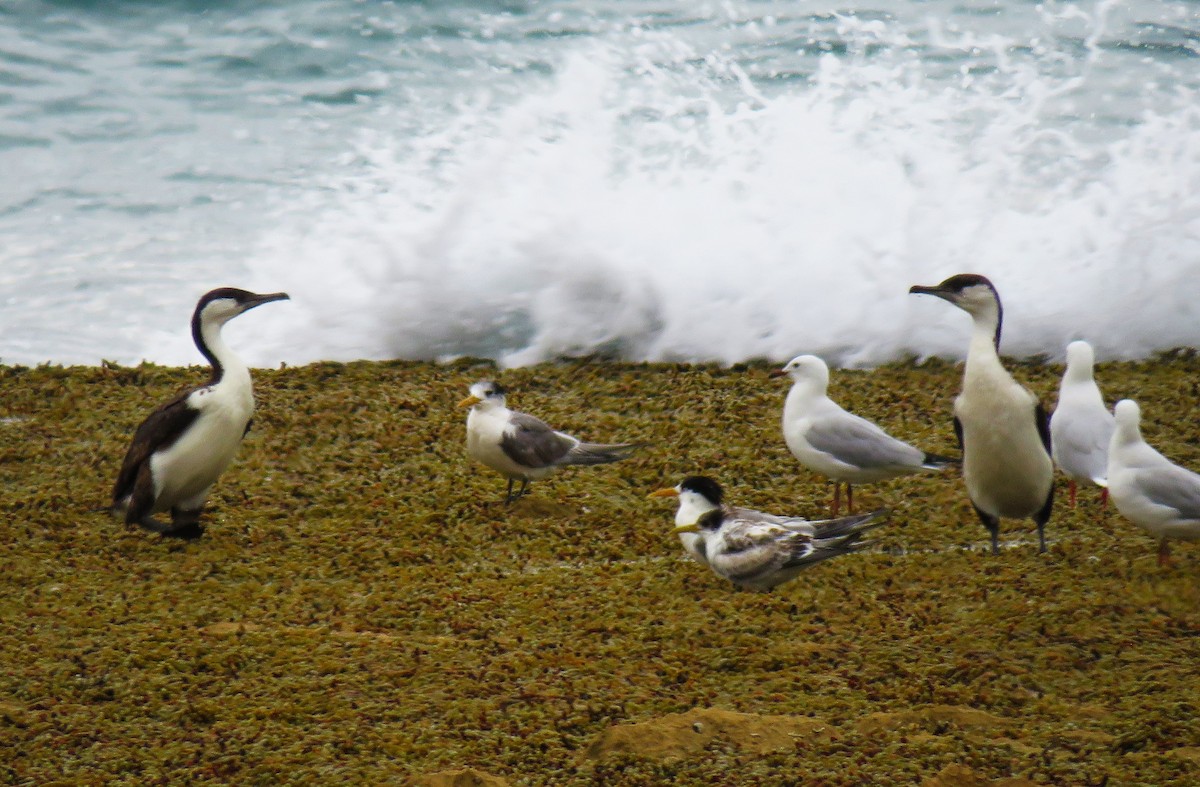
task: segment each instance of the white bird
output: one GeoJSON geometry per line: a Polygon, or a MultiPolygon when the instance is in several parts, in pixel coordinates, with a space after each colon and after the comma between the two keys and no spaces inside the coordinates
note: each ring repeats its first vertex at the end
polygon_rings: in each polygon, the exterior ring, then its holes
{"type": "Polygon", "coordinates": [[[1058,401],[1050,420],[1052,454],[1054,462],[1069,478],[1068,486],[1071,508],[1076,506],[1077,482],[1093,483],[1102,488],[1101,497],[1102,503],[1107,503],[1107,454],[1112,433],[1115,427],[1113,416],[1105,406],[1101,393],[1093,377],[1094,353],[1091,345],[1084,341],[1074,341],[1067,346],[1067,365],[1061,382],[1058,401]]]}
{"type": "Polygon", "coordinates": [[[968,348],[962,390],[954,402],[954,426],[963,454],[963,475],[971,503],[991,536],[993,554],[999,553],[999,518],[1033,518],[1037,526],[1040,552],[1046,551],[1044,529],[1051,513],[1053,498],[1053,468],[1050,452],[1051,440],[1046,412],[1036,397],[1005,370],[998,353],[1002,324],[1002,307],[998,294],[989,279],[975,274],[957,274],[934,286],[912,286],[909,293],[935,295],[966,311],[973,318],[973,330],[968,348]]]}
{"type": "Polygon", "coordinates": [[[862,549],[866,544],[860,540],[864,533],[884,523],[876,521],[883,511],[837,519],[813,521],[800,518],[778,516],[750,509],[729,506],[723,503],[723,491],[717,482],[705,476],[689,476],[674,488],[661,489],[651,493],[650,497],[679,496],[679,506],[675,519],[675,531],[692,557],[710,567],[712,571],[742,589],[767,591],[794,578],[805,569],[819,562],[862,549]]]}
{"type": "Polygon", "coordinates": [[[1107,469],[1108,489],[1114,503],[1121,514],[1159,539],[1158,561],[1161,566],[1169,563],[1169,539],[1200,541],[1200,475],[1174,464],[1144,441],[1140,431],[1140,408],[1134,400],[1125,399],[1117,403],[1115,409],[1115,427],[1109,448],[1107,469]]]}
{"type": "Polygon", "coordinates": [[[221,327],[234,317],[265,303],[288,299],[287,293],[257,294],[234,288],[219,288],[202,295],[192,315],[192,335],[197,347],[212,366],[212,377],[207,384],[184,392],[152,412],[136,430],[113,488],[111,511],[126,522],[166,536],[192,539],[204,534],[199,519],[213,484],[232,460],[249,427],[255,406],[249,369],[221,338],[221,327]],[[173,523],[169,526],[154,518],[154,514],[170,511],[173,523]]]}
{"type": "Polygon", "coordinates": [[[460,407],[470,407],[467,422],[467,452],[472,458],[507,477],[508,484],[505,502],[509,503],[525,494],[529,481],[542,479],[558,468],[570,465],[595,465],[613,462],[627,458],[641,443],[609,444],[586,443],[570,435],[555,430],[536,417],[506,408],[506,390],[492,381],[480,381],[470,386],[470,395],[458,403],[460,407]],[[514,495],[513,486],[516,479],[522,480],[520,490],[514,495]]]}
{"type": "Polygon", "coordinates": [[[872,422],[846,411],[827,396],[829,369],[823,360],[813,355],[802,355],[793,359],[781,369],[771,373],[772,377],[789,376],[793,382],[783,408],[782,429],[787,447],[802,465],[834,481],[832,516],[838,516],[840,506],[840,483],[846,483],[848,512],[853,513],[852,484],[880,481],[926,470],[939,470],[957,462],[948,458],[926,453],[888,434],[872,422]]]}

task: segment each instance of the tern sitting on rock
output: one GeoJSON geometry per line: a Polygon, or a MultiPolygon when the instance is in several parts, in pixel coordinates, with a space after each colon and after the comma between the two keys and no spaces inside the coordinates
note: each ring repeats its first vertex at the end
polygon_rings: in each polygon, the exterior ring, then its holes
{"type": "Polygon", "coordinates": [[[801,518],[780,516],[725,504],[723,492],[718,482],[704,476],[688,476],[676,487],[657,490],[650,497],[679,496],[675,530],[689,554],[740,589],[767,591],[796,577],[799,573],[817,563],[862,549],[866,544],[860,540],[864,533],[884,523],[877,521],[884,511],[836,519],[811,521],[801,518]]]}

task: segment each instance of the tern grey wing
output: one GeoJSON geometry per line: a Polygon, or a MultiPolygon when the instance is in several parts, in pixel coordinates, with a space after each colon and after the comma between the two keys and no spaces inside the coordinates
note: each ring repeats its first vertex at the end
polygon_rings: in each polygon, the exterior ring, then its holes
{"type": "Polygon", "coordinates": [[[1190,519],[1200,519],[1200,475],[1174,465],[1143,469],[1136,474],[1136,485],[1150,502],[1172,508],[1178,511],[1181,518],[1190,519]]]}
{"type": "Polygon", "coordinates": [[[509,427],[505,431],[501,440],[501,448],[508,457],[523,467],[541,468],[553,465],[563,458],[579,441],[557,432],[544,422],[534,416],[514,411],[509,417],[509,427]]]}
{"type": "Polygon", "coordinates": [[[925,462],[925,455],[922,451],[889,435],[877,426],[849,413],[849,417],[815,422],[806,434],[807,441],[816,449],[830,455],[847,464],[864,469],[900,466],[918,468],[925,462]]]}
{"type": "Polygon", "coordinates": [[[777,531],[773,537],[767,534],[767,529],[757,527],[751,528],[742,526],[724,534],[721,547],[710,555],[710,565],[723,576],[736,583],[748,583],[778,571],[785,565],[794,550],[805,545],[811,550],[811,539],[804,535],[785,531],[777,531]]]}
{"type": "Polygon", "coordinates": [[[786,518],[753,509],[731,506],[724,506],[724,516],[726,520],[735,521],[740,524],[753,526],[762,525],[780,525],[790,521],[786,518]]]}

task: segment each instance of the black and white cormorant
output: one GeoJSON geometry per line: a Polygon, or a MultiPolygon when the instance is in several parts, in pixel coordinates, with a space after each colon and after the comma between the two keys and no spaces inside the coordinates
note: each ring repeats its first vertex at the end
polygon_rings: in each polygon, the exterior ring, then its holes
{"type": "Polygon", "coordinates": [[[970,313],[974,324],[966,360],[962,390],[954,402],[954,426],[963,454],[963,473],[968,495],[982,523],[990,532],[993,555],[998,552],[1000,518],[1032,518],[1037,525],[1040,552],[1046,551],[1044,531],[1053,504],[1053,471],[1048,415],[1036,396],[1014,379],[1003,366],[998,353],[1002,323],[1002,306],[996,289],[987,278],[976,274],[957,274],[934,286],[912,286],[909,293],[935,295],[970,313]]]}
{"type": "Polygon", "coordinates": [[[136,430],[113,489],[111,510],[127,522],[168,537],[197,538],[204,532],[198,520],[212,486],[231,461],[250,426],[254,405],[249,367],[222,341],[221,327],[235,317],[262,304],[288,299],[287,293],[257,294],[234,288],[219,288],[206,293],[198,302],[192,317],[192,334],[196,345],[212,367],[212,377],[205,385],[185,391],[153,411],[136,430]],[[153,515],[169,511],[173,522],[168,526],[153,515]]]}

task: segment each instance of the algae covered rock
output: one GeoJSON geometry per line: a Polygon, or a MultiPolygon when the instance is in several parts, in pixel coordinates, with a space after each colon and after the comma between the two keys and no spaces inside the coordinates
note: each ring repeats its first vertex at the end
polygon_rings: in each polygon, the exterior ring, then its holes
{"type": "Polygon", "coordinates": [[[415,777],[409,783],[414,787],[507,787],[510,783],[504,779],[485,772],[469,768],[442,771],[415,777]]]}
{"type": "Polygon", "coordinates": [[[938,705],[898,712],[882,712],[869,714],[858,721],[856,728],[862,735],[912,726],[935,730],[949,724],[964,730],[997,729],[1012,725],[1014,721],[979,710],[966,707],[938,705]]]}
{"type": "Polygon", "coordinates": [[[965,766],[959,765],[949,765],[936,775],[922,782],[922,787],[1034,787],[1035,783],[1023,778],[1005,778],[994,780],[982,776],[965,766]]]}
{"type": "Polygon", "coordinates": [[[830,735],[829,725],[819,719],[797,716],[748,714],[713,708],[668,715],[644,722],[613,726],[601,733],[586,750],[585,757],[592,761],[623,755],[630,755],[659,760],[679,759],[703,752],[713,741],[730,744],[748,753],[761,754],[794,749],[797,739],[829,741],[830,735]]]}

